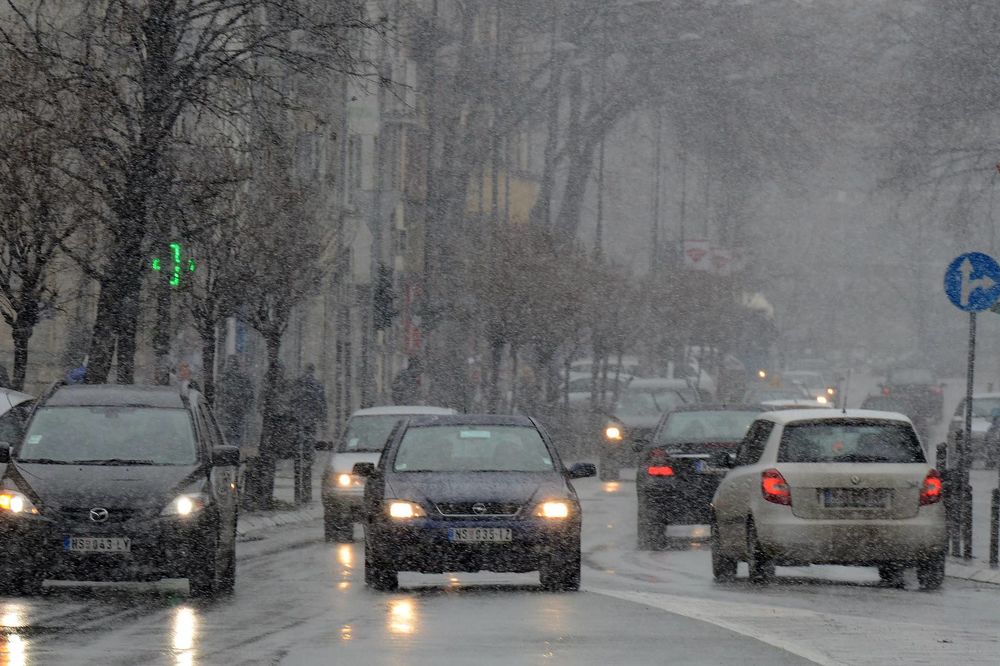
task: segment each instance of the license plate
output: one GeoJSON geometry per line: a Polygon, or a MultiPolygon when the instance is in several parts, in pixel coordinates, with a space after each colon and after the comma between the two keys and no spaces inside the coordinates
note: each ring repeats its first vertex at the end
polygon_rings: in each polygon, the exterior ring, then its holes
{"type": "Polygon", "coordinates": [[[694,466],[696,472],[703,474],[719,474],[727,472],[728,470],[712,466],[708,460],[702,460],[700,459],[695,461],[694,466]]]}
{"type": "Polygon", "coordinates": [[[890,493],[889,489],[823,489],[823,505],[827,508],[887,508],[889,504],[890,493]]]}
{"type": "Polygon", "coordinates": [[[453,542],[464,543],[499,543],[512,541],[512,532],[511,528],[486,528],[476,527],[474,528],[449,528],[448,533],[449,540],[453,542]]]}
{"type": "Polygon", "coordinates": [[[64,550],[69,552],[80,553],[114,554],[131,552],[131,539],[119,537],[65,537],[63,541],[64,550]]]}

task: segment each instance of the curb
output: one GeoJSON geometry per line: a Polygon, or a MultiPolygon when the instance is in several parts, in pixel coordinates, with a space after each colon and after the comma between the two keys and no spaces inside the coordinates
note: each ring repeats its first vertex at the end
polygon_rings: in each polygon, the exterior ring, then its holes
{"type": "Polygon", "coordinates": [[[290,511],[277,511],[242,513],[238,519],[237,536],[237,541],[248,541],[256,533],[275,527],[307,523],[322,517],[322,507],[317,503],[302,508],[290,511]]]}

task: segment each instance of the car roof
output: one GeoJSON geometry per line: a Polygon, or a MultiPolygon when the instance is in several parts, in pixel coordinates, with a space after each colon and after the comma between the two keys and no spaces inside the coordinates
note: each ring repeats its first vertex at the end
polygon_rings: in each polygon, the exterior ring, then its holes
{"type": "Polygon", "coordinates": [[[489,425],[500,426],[517,426],[536,427],[529,417],[518,415],[482,414],[458,414],[454,415],[432,416],[415,416],[407,421],[410,427],[451,425],[462,426],[468,425],[473,426],[485,426],[489,425]]]}
{"type": "MultiPolygon", "coordinates": [[[[986,392],[982,393],[973,393],[973,400],[980,399],[995,399],[1000,398],[1000,393],[996,392],[986,392]]],[[[966,396],[962,396],[962,400],[964,400],[966,396]]]]}
{"type": "Polygon", "coordinates": [[[727,403],[695,403],[693,404],[680,405],[672,409],[667,413],[683,412],[734,411],[757,411],[755,412],[767,411],[759,404],[727,403]]]}
{"type": "Polygon", "coordinates": [[[690,389],[694,388],[687,380],[674,378],[641,378],[633,379],[628,385],[627,390],[644,389],[690,389]]]}
{"type": "Polygon", "coordinates": [[[413,415],[453,415],[458,413],[455,409],[431,406],[415,405],[393,405],[389,406],[383,406],[360,409],[354,412],[350,417],[361,416],[390,415],[408,416],[413,415]]]}
{"type": "Polygon", "coordinates": [[[59,387],[45,402],[45,406],[136,406],[160,408],[174,408],[178,409],[186,408],[178,387],[146,385],[127,385],[107,384],[105,385],[71,385],[59,387]]]}
{"type": "Polygon", "coordinates": [[[760,416],[781,425],[785,425],[796,422],[805,421],[839,420],[850,419],[884,420],[911,423],[910,419],[901,413],[874,410],[854,409],[840,410],[819,408],[821,409],[802,409],[775,411],[766,412],[760,416]]]}

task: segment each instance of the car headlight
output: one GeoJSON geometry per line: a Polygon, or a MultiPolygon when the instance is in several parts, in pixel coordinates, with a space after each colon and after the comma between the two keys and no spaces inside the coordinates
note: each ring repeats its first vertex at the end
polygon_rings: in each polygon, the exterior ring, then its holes
{"type": "Polygon", "coordinates": [[[826,396],[820,395],[816,397],[816,399],[819,404],[828,404],[828,400],[826,396]]]}
{"type": "Polygon", "coordinates": [[[389,516],[395,519],[408,519],[418,517],[425,517],[426,513],[421,506],[414,502],[405,500],[388,500],[387,503],[389,516]]]}
{"type": "Polygon", "coordinates": [[[185,517],[199,512],[205,508],[209,503],[209,499],[206,495],[199,493],[186,493],[178,496],[165,507],[161,514],[164,516],[178,516],[185,517]]]}
{"type": "Polygon", "coordinates": [[[352,475],[347,473],[338,474],[336,478],[337,486],[341,488],[348,488],[354,483],[354,479],[352,475]]]}
{"type": "Polygon", "coordinates": [[[605,430],[605,434],[608,440],[622,440],[622,433],[620,428],[613,425],[609,425],[605,430]]]}
{"type": "Polygon", "coordinates": [[[5,489],[0,494],[0,511],[12,514],[26,514],[37,515],[39,512],[27,496],[20,492],[13,490],[5,489]]]}
{"type": "Polygon", "coordinates": [[[541,503],[535,512],[535,516],[553,519],[558,519],[567,518],[570,514],[570,505],[567,501],[559,500],[554,500],[541,503]]]}

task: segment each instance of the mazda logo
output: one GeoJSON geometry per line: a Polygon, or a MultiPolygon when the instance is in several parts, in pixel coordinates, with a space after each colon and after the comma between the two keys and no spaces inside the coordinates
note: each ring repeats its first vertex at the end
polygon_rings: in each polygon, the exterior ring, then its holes
{"type": "Polygon", "coordinates": [[[480,503],[475,503],[472,508],[473,512],[478,515],[481,515],[486,513],[487,508],[484,504],[480,503]]]}
{"type": "Polygon", "coordinates": [[[102,523],[107,521],[109,517],[109,511],[104,508],[92,508],[90,511],[90,517],[91,521],[98,523],[102,523]]]}
{"type": "Polygon", "coordinates": [[[857,485],[859,484],[861,480],[860,477],[856,476],[852,476],[850,480],[851,480],[852,484],[857,485]]]}

